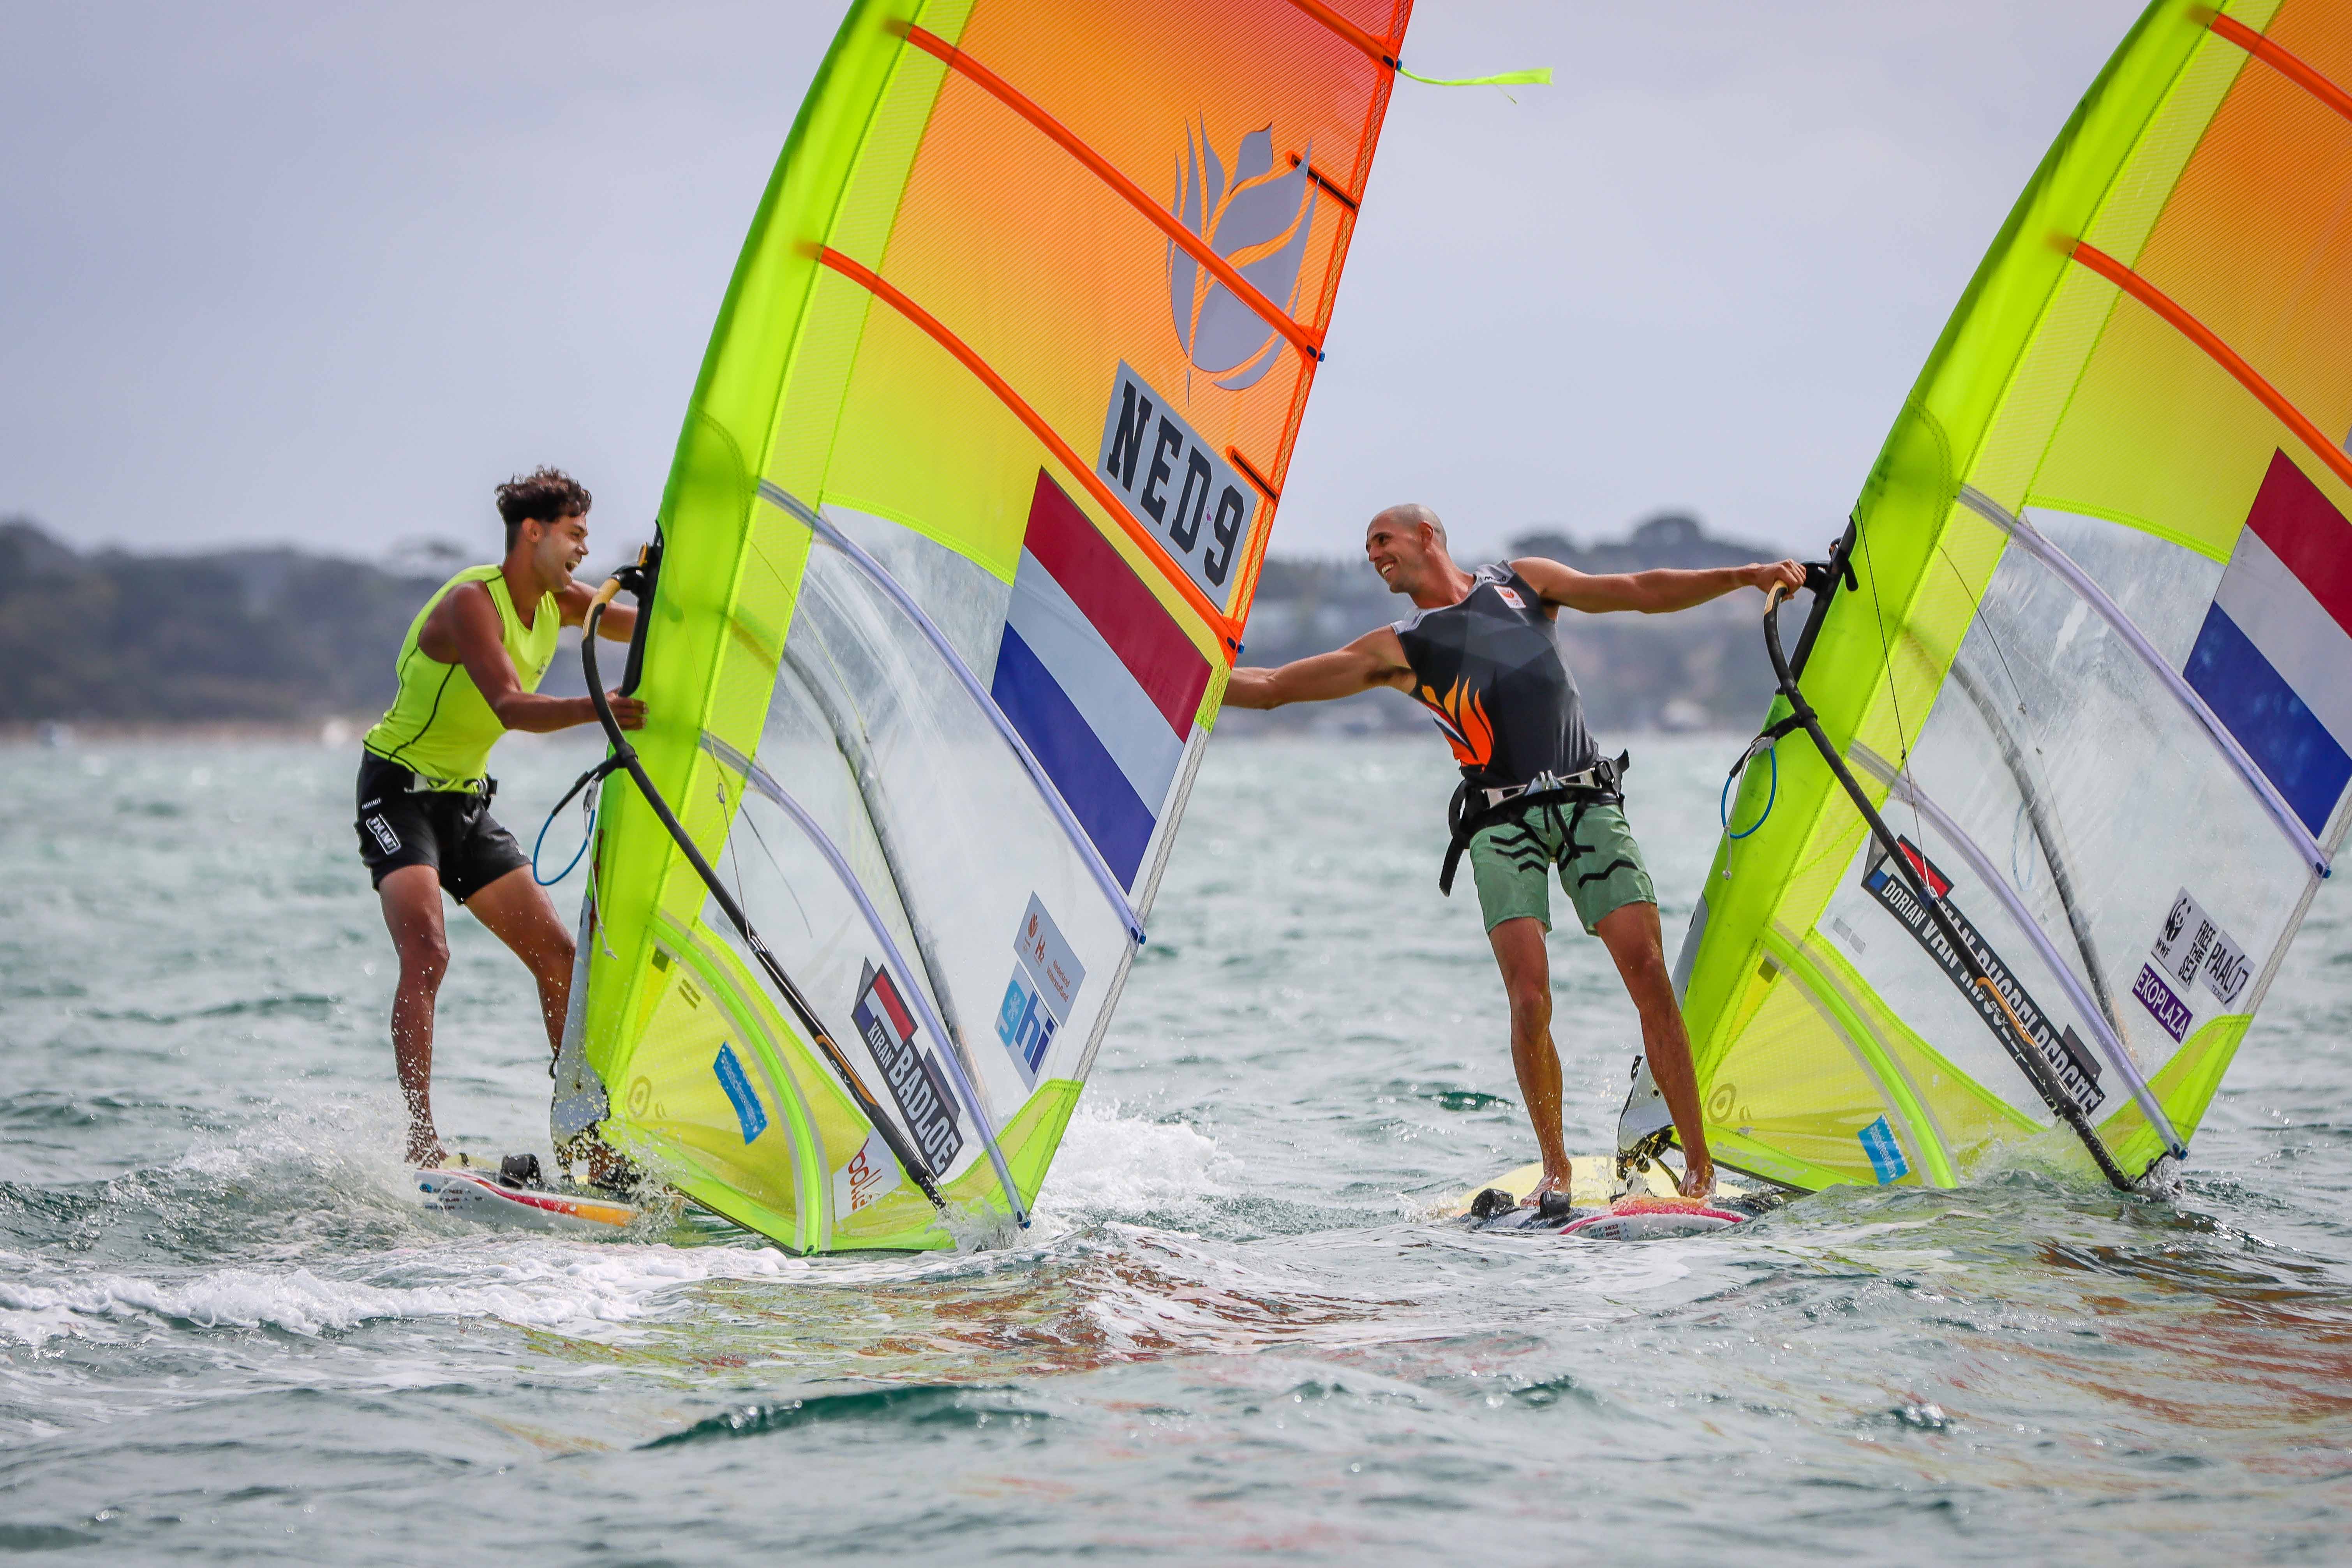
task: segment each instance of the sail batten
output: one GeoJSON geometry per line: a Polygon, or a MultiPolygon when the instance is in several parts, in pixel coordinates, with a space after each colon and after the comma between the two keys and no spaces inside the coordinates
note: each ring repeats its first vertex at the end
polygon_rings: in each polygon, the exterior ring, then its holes
{"type": "Polygon", "coordinates": [[[1369,58],[1391,69],[1398,67],[1394,53],[1396,46],[1347,18],[1325,0],[1289,0],[1294,5],[1360,50],[1369,58]]]}
{"type": "Polygon", "coordinates": [[[2347,482],[2352,482],[2352,456],[2333,441],[2271,381],[2211,330],[2149,280],[2086,241],[2077,241],[2071,250],[2073,258],[2132,296],[2202,351],[2291,429],[2301,442],[2347,482]]]}
{"type": "Polygon", "coordinates": [[[2346,120],[2352,121],[2352,96],[2292,53],[2247,26],[2225,12],[2215,10],[2206,22],[2212,32],[2244,49],[2297,84],[2346,120]]]}
{"type": "Polygon", "coordinates": [[[1074,156],[1193,258],[1261,317],[1309,356],[1320,354],[1322,335],[1298,322],[1264,296],[1247,279],[1100,154],[1015,88],[967,54],[918,26],[908,27],[908,40],[975,82],[1074,156]]]}
{"type": "Polygon", "coordinates": [[[1208,624],[1217,629],[1230,648],[1239,647],[1239,626],[1225,616],[1168,555],[1166,548],[1132,517],[1110,489],[1006,378],[972,350],[966,341],[899,289],[860,262],[827,247],[819,252],[820,262],[862,286],[927,334],[977,378],[1047,447],[1064,471],[1081,482],[1121,527],[1158,564],[1171,586],[1185,595],[1208,624]]]}

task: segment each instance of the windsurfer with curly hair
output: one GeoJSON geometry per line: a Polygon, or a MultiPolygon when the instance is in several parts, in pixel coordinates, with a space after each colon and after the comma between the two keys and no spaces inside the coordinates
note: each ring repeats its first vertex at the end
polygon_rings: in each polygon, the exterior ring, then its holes
{"type": "Polygon", "coordinates": [[[1702,1124],[1692,1052],[1664,958],[1654,891],[1621,807],[1623,759],[1604,758],[1585,726],[1580,693],[1557,646],[1559,611],[1671,613],[1745,587],[1801,586],[1803,569],[1793,561],[1719,568],[1591,575],[1536,556],[1465,571],[1450,557],[1444,525],[1427,507],[1402,504],[1380,512],[1367,527],[1366,555],[1391,592],[1411,598],[1416,612],[1334,651],[1272,668],[1234,668],[1224,701],[1249,710],[1333,700],[1384,685],[1407,692],[1431,710],[1454,749],[1464,777],[1448,816],[1453,837],[1440,884],[1449,891],[1458,860],[1467,852],[1489,940],[1508,997],[1514,1068],[1540,1150],[1543,1177],[1528,1203],[1548,1191],[1569,1194],[1572,1173],[1561,1125],[1562,1074],[1550,1032],[1549,876],[1554,868],[1585,931],[1602,941],[1639,1014],[1646,1057],[1686,1156],[1682,1192],[1702,1197],[1713,1188],[1714,1168],[1702,1124]]]}
{"type": "MultiPolygon", "coordinates": [[[[399,973],[390,1022],[397,1075],[408,1113],[405,1156],[416,1166],[438,1165],[444,1157],[429,1105],[436,998],[449,959],[441,895],[447,893],[514,952],[533,975],[551,1052],[560,1043],[571,985],[575,944],[512,835],[489,816],[488,752],[508,731],[552,731],[597,721],[591,699],[541,696],[535,692],[556,651],[559,627],[583,626],[593,595],[572,574],[586,556],[591,492],[560,469],[541,468],[496,488],[506,540],[502,560],[461,570],[415,616],[399,652],[395,700],[364,738],[357,785],[357,838],[398,956],[399,973]]],[[[618,642],[630,638],[636,612],[614,605],[602,617],[602,635],[618,642]]],[[[624,729],[643,727],[644,703],[615,693],[611,706],[624,729]]]]}

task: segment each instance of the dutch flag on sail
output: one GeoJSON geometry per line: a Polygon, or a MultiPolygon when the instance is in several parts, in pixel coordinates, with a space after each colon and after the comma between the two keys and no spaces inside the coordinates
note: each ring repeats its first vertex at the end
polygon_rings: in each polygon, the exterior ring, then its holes
{"type": "Polygon", "coordinates": [[[1179,768],[1210,676],[1209,662],[1107,539],[1047,474],[1039,472],[991,690],[996,701],[1030,747],[1115,876],[1131,889],[1179,768]]]}
{"type": "Polygon", "coordinates": [[[2183,673],[2315,836],[2322,834],[2352,773],[2352,524],[2283,450],[2273,457],[2183,673]]]}

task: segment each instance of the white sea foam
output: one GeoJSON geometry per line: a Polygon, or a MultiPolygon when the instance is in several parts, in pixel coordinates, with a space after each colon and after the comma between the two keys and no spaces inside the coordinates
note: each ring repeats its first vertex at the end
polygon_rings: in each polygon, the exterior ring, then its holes
{"type": "Polygon", "coordinates": [[[708,1280],[774,1279],[808,1266],[772,1248],[699,1248],[535,1241],[487,1257],[478,1246],[403,1256],[361,1278],[339,1278],[305,1268],[236,1268],[140,1276],[109,1272],[63,1273],[21,1255],[0,1253],[0,1339],[35,1344],[64,1335],[95,1337],[127,1327],[270,1328],[310,1337],[382,1320],[488,1317],[532,1327],[625,1322],[660,1311],[664,1292],[708,1280]]]}
{"type": "Polygon", "coordinates": [[[1066,1215],[1075,1212],[1131,1213],[1182,1206],[1226,1193],[1239,1163],[1221,1151],[1214,1140],[1183,1122],[1152,1121],[1122,1113],[1118,1102],[1081,1101],[1067,1127],[1060,1149],[1040,1196],[1040,1206],[1066,1215]]]}

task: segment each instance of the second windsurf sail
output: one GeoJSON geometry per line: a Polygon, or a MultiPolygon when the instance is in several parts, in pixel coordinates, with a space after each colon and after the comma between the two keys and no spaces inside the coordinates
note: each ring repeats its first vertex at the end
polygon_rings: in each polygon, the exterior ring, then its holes
{"type": "Polygon", "coordinates": [[[1778,742],[1776,776],[1752,768],[1731,819],[1765,825],[1720,845],[1676,966],[1717,1158],[1789,1185],[1955,1184],[1988,1158],[2071,1117],[2127,1181],[2191,1138],[2352,818],[2352,247],[2336,216],[2352,166],[2352,6],[2336,0],[2272,0],[2213,8],[2162,0],[2145,14],[2071,120],[1985,259],[1890,435],[1791,661],[1831,746],[1888,830],[1881,838],[1802,735],[1778,742]]]}

